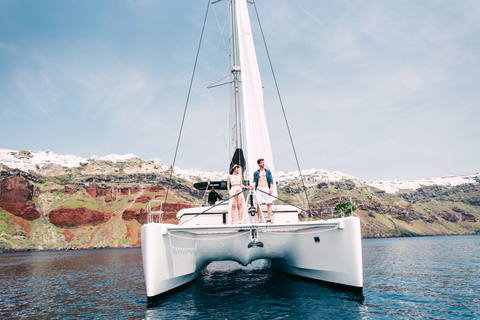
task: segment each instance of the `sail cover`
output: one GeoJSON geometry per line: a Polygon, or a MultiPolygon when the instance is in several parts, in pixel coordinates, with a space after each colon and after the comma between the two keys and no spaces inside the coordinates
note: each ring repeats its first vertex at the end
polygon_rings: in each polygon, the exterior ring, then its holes
{"type": "MultiPolygon", "coordinates": [[[[261,158],[265,159],[265,167],[271,170],[275,182],[275,176],[273,158],[270,141],[264,109],[263,94],[262,84],[256,56],[246,0],[235,0],[237,20],[240,63],[242,86],[242,94],[244,114],[244,127],[247,150],[247,169],[249,181],[253,181],[253,173],[258,170],[257,159],[261,158]]],[[[276,183],[274,183],[274,191],[273,195],[277,197],[276,183]]]]}

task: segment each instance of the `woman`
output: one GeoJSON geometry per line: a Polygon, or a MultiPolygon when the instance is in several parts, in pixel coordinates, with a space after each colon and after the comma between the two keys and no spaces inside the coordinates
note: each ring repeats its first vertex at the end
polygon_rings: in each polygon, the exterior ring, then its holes
{"type": "Polygon", "coordinates": [[[235,220],[235,211],[238,207],[239,224],[243,223],[242,222],[242,203],[244,200],[243,194],[241,192],[243,188],[248,188],[248,186],[243,185],[242,177],[238,174],[240,169],[239,165],[235,164],[230,170],[230,174],[227,179],[227,188],[230,196],[231,212],[232,221],[231,224],[234,224],[235,220]]]}

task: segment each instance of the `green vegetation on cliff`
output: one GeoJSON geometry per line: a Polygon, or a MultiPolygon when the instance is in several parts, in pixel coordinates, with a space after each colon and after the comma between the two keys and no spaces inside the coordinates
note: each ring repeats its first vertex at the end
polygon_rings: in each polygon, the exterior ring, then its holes
{"type": "Polygon", "coordinates": [[[346,201],[350,200],[356,204],[358,209],[355,213],[362,221],[362,236],[366,238],[377,237],[390,237],[413,236],[475,234],[480,233],[480,184],[469,184],[451,187],[432,186],[395,194],[388,194],[378,189],[355,182],[347,181],[336,184],[323,183],[304,189],[295,184],[280,189],[280,198],[285,199],[292,203],[307,209],[309,202],[311,209],[308,219],[314,219],[330,217],[337,214],[334,210],[335,205],[340,201],[346,201]],[[305,192],[308,196],[308,203],[306,199],[305,192]]]}
{"type": "MultiPolygon", "coordinates": [[[[140,246],[140,228],[146,220],[146,203],[151,199],[164,200],[168,189],[168,209],[163,220],[176,224],[176,211],[185,206],[199,204],[203,194],[193,188],[191,183],[174,177],[170,180],[161,172],[154,172],[151,166],[138,158],[126,163],[117,164],[92,161],[78,168],[66,170],[59,176],[38,176],[28,173],[22,175],[14,186],[12,176],[5,173],[0,181],[5,187],[0,189],[0,251],[11,250],[32,250],[136,246],[140,246]],[[8,212],[2,208],[2,201],[10,208],[31,208],[39,213],[28,221],[15,212],[8,212]]],[[[340,214],[338,204],[351,202],[357,209],[353,214],[362,220],[362,234],[363,238],[469,234],[480,234],[480,183],[449,187],[435,186],[391,194],[363,184],[356,180],[314,183],[305,189],[294,183],[279,188],[279,198],[308,210],[301,214],[302,219],[324,219],[340,214]]]]}
{"type": "MultiPolygon", "coordinates": [[[[167,179],[161,171],[153,172],[158,168],[137,158],[125,163],[117,164],[92,161],[78,168],[66,170],[67,175],[55,176],[50,175],[40,176],[14,171],[10,174],[4,169],[0,181],[4,186],[0,191],[0,251],[23,250],[47,250],[79,248],[140,246],[140,228],[146,220],[146,205],[149,199],[165,199],[166,189],[169,188],[168,204],[179,204],[180,208],[200,199],[201,193],[193,189],[192,184],[176,178],[167,179]],[[27,206],[38,211],[40,217],[33,220],[26,220],[18,216],[18,212],[8,212],[2,208],[2,202],[4,207],[21,209],[27,206]],[[146,173],[135,173],[141,171],[146,173]]],[[[175,213],[166,211],[171,223],[175,213]]],[[[51,167],[49,172],[60,172],[59,168],[51,167]]]]}

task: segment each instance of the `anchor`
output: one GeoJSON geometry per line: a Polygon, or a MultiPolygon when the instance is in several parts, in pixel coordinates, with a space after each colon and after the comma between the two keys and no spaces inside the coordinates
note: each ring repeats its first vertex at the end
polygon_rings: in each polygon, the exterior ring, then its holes
{"type": "Polygon", "coordinates": [[[250,238],[251,240],[249,244],[248,243],[248,248],[257,247],[264,247],[263,243],[260,241],[258,241],[258,235],[257,228],[253,226],[252,226],[250,230],[250,238]]]}

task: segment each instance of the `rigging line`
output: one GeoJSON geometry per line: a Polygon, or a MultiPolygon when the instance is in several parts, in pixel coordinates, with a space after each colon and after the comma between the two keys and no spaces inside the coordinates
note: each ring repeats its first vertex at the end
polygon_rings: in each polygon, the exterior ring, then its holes
{"type": "Polygon", "coordinates": [[[213,99],[211,95],[209,90],[207,90],[212,106],[213,107],[217,122],[220,129],[221,134],[224,141],[227,153],[228,156],[229,154],[229,150],[227,141],[223,130],[221,126],[221,122],[220,121],[214,104],[213,99]]]}
{"type": "Polygon", "coordinates": [[[195,215],[184,222],[181,224],[183,224],[200,215],[205,213],[210,210],[222,204],[227,201],[228,201],[232,198],[235,197],[241,193],[243,193],[243,189],[227,199],[222,201],[219,203],[212,206],[211,206],[205,210],[196,214],[195,215]]]}
{"type": "MultiPolygon", "coordinates": [[[[211,81],[212,75],[215,68],[216,58],[217,60],[219,50],[222,43],[222,41],[225,47],[225,42],[223,38],[223,31],[225,27],[225,24],[222,30],[217,15],[215,8],[215,6],[212,6],[213,11],[216,19],[220,34],[220,38],[215,55],[211,69],[209,78],[208,83],[212,82],[211,81]]],[[[218,116],[213,99],[210,93],[209,87],[207,87],[207,91],[210,99],[211,104],[215,114],[219,129],[225,144],[227,152],[227,156],[229,155],[228,144],[226,140],[225,135],[222,129],[221,123],[218,116]]],[[[214,83],[215,84],[221,81],[227,77],[228,77],[228,75],[214,83]]]]}
{"type": "Polygon", "coordinates": [[[303,235],[319,233],[339,229],[338,226],[334,227],[329,229],[312,231],[308,232],[302,232],[294,231],[290,232],[288,231],[272,230],[264,229],[266,230],[260,229],[257,231],[264,233],[272,233],[276,232],[277,233],[288,234],[303,235]]]}
{"type": "Polygon", "coordinates": [[[217,14],[215,8],[215,6],[212,6],[215,16],[220,33],[221,37],[220,37],[221,39],[219,40],[223,40],[223,42],[226,52],[228,52],[228,48],[225,42],[225,40],[223,36],[224,30],[225,30],[228,18],[228,14],[227,13],[227,18],[224,23],[223,28],[220,26],[220,22],[219,22],[217,14]]]}
{"type": "Polygon", "coordinates": [[[223,42],[226,50],[226,45],[224,40],[223,37],[223,32],[225,28],[225,23],[223,29],[221,28],[214,6],[212,6],[215,16],[219,30],[220,33],[220,37],[215,56],[211,70],[209,80],[209,84],[211,79],[215,64],[218,54],[221,43],[223,42]]]}
{"type": "Polygon", "coordinates": [[[168,196],[168,192],[170,188],[171,180],[173,172],[175,165],[177,155],[180,141],[183,129],[187,109],[192,88],[194,78],[197,64],[200,50],[204,32],[208,14],[210,4],[210,0],[207,1],[207,6],[203,25],[199,42],[192,74],[189,88],[187,96],[183,115],[180,129],[176,147],[172,166],[170,174],[170,179],[169,177],[170,182],[168,186],[166,194],[165,203],[167,202],[168,196]]]}
{"type": "MultiPolygon", "coordinates": [[[[196,238],[186,237],[181,236],[171,233],[168,234],[172,237],[174,237],[188,240],[205,241],[213,241],[222,240],[235,237],[246,235],[249,231],[250,230],[243,230],[243,232],[237,231],[236,231],[234,235],[227,236],[209,239],[196,238]]],[[[169,231],[173,231],[175,230],[171,230],[169,231]]],[[[177,232],[181,232],[183,231],[179,231],[177,232]]]]}
{"type": "MultiPolygon", "coordinates": [[[[300,207],[290,203],[275,196],[262,190],[258,189],[255,190],[258,191],[259,191],[265,194],[271,196],[269,197],[275,198],[275,199],[285,203],[294,207],[310,214],[310,209],[308,210],[306,210],[300,207]]],[[[324,220],[326,220],[325,218],[324,220]]]]}
{"type": "Polygon", "coordinates": [[[221,41],[222,39],[219,40],[219,41],[215,55],[215,58],[214,58],[210,72],[208,83],[212,82],[211,81],[212,75],[215,67],[215,63],[218,55],[220,44],[221,46],[221,41]]]}
{"type": "MultiPolygon", "coordinates": [[[[231,76],[229,74],[220,79],[210,85],[210,88],[213,86],[217,85],[220,81],[222,81],[227,78],[231,76]]],[[[228,81],[227,83],[229,83],[228,81]]]]}
{"type": "Polygon", "coordinates": [[[255,11],[259,25],[267,55],[269,63],[272,73],[277,92],[282,110],[290,140],[293,150],[297,165],[304,189],[306,199],[309,210],[310,212],[310,204],[306,190],[304,178],[301,171],[296,151],[291,133],[289,125],[287,119],[283,103],[278,86],[275,74],[272,63],[269,53],[262,27],[258,13],[256,5],[256,1],[253,1],[253,6],[254,4],[255,11]]]}

